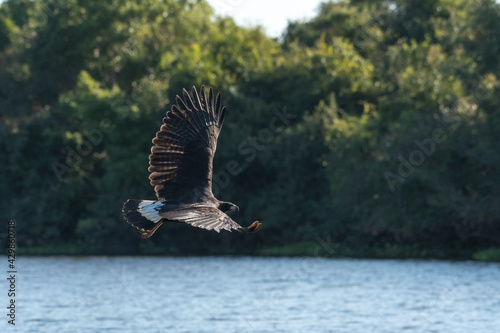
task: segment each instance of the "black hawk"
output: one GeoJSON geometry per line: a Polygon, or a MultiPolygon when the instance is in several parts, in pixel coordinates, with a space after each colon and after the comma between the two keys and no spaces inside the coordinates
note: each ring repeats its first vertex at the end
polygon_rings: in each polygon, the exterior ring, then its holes
{"type": "Polygon", "coordinates": [[[201,86],[199,96],[194,86],[191,97],[183,88],[183,98],[176,96],[176,105],[172,105],[171,109],[163,119],[163,124],[153,140],[153,145],[149,159],[150,184],[154,186],[158,201],[129,199],[123,206],[123,215],[127,222],[139,230],[143,238],[149,238],[164,223],[173,221],[186,223],[192,226],[219,232],[219,230],[253,232],[260,230],[261,223],[256,221],[248,227],[242,227],[228,216],[226,212],[240,210],[234,203],[221,201],[215,198],[212,192],[212,180],[213,160],[216,149],[217,140],[224,121],[225,107],[221,107],[220,92],[214,99],[213,90],[209,89],[207,98],[205,87],[201,86]]]}

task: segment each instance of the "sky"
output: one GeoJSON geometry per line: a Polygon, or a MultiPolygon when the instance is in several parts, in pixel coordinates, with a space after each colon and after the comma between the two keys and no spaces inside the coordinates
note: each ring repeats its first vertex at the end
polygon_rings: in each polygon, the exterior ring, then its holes
{"type": "MultiPolygon", "coordinates": [[[[280,37],[287,26],[288,21],[292,21],[313,18],[318,12],[320,3],[327,0],[295,0],[297,1],[285,0],[207,0],[210,5],[214,8],[216,14],[222,16],[231,16],[239,26],[250,26],[261,25],[265,28],[265,32],[271,37],[280,37]]],[[[5,0],[0,0],[1,4],[5,0]]]]}
{"type": "Polygon", "coordinates": [[[209,4],[213,7],[216,14],[222,16],[231,16],[239,26],[249,26],[262,25],[265,29],[266,33],[271,37],[280,37],[283,31],[286,29],[288,21],[292,21],[312,18],[318,13],[320,3],[325,1],[317,0],[300,0],[296,1],[284,0],[207,0],[209,4]]]}

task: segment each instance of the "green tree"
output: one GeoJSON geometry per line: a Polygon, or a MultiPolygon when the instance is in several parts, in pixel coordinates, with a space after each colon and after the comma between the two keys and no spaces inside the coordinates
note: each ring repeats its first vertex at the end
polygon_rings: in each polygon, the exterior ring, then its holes
{"type": "Polygon", "coordinates": [[[229,18],[217,18],[205,1],[172,0],[158,1],[9,0],[0,4],[0,173],[1,219],[16,219],[24,248],[37,253],[255,253],[264,247],[311,243],[324,236],[356,253],[375,254],[374,248],[406,247],[416,250],[410,255],[471,256],[474,251],[500,246],[499,166],[500,90],[498,47],[500,7],[494,0],[452,1],[447,0],[347,1],[323,3],[316,17],[306,22],[291,22],[280,41],[266,37],[261,28],[240,28],[229,18]],[[221,90],[228,113],[215,158],[214,191],[219,198],[239,204],[243,211],[234,218],[245,223],[257,219],[264,223],[262,231],[251,237],[228,233],[217,235],[175,224],[144,243],[121,217],[121,204],[128,198],[154,198],[153,188],[148,184],[147,162],[152,139],[165,113],[182,89],[203,84],[221,90]]]}

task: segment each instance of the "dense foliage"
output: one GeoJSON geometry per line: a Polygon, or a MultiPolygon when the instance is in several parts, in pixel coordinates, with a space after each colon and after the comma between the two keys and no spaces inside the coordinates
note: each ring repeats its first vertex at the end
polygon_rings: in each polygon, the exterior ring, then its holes
{"type": "Polygon", "coordinates": [[[323,3],[316,17],[306,22],[291,22],[280,40],[269,39],[260,28],[240,28],[231,19],[216,17],[205,1],[173,0],[118,1],[48,0],[7,0],[0,5],[0,169],[1,221],[17,221],[18,243],[28,253],[159,253],[182,254],[221,253],[262,253],[263,249],[293,244],[320,244],[325,254],[341,248],[360,253],[367,248],[411,248],[420,253],[433,249],[460,256],[500,246],[500,7],[494,0],[409,0],[375,1],[357,0],[323,3]],[[166,110],[183,87],[203,84],[221,90],[228,112],[215,159],[214,194],[239,205],[242,211],[233,217],[244,225],[259,219],[264,225],[257,235],[218,234],[177,224],[167,226],[146,242],[121,217],[121,205],[127,198],[154,199],[153,188],[149,185],[147,167],[151,141],[166,110]]]}

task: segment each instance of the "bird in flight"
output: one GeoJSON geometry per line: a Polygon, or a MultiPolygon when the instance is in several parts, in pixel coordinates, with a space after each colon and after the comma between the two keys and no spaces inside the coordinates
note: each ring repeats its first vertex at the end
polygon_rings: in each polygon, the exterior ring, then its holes
{"type": "Polygon", "coordinates": [[[212,192],[213,159],[216,150],[217,140],[224,121],[225,107],[221,107],[220,93],[214,98],[212,87],[208,91],[208,99],[205,90],[205,86],[201,86],[199,96],[195,87],[192,88],[192,96],[183,88],[183,98],[176,96],[176,105],[172,105],[171,109],[163,119],[163,124],[153,140],[153,145],[149,159],[150,184],[154,186],[157,197],[157,201],[128,199],[124,204],[122,210],[125,220],[140,231],[142,238],[150,238],[162,224],[169,222],[183,222],[195,227],[216,231],[225,230],[229,231],[236,230],[242,232],[257,232],[262,225],[257,220],[247,227],[242,227],[228,216],[226,212],[239,210],[238,206],[230,202],[221,201],[215,198],[212,192]]]}

